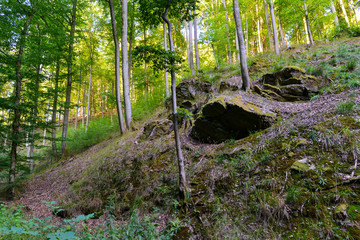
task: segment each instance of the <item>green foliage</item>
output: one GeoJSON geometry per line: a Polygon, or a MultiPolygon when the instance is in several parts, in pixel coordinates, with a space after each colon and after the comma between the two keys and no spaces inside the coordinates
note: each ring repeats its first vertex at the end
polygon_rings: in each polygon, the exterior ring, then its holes
{"type": "Polygon", "coordinates": [[[348,114],[352,112],[354,108],[355,104],[353,101],[347,101],[349,102],[345,102],[338,104],[336,111],[337,113],[342,114],[348,114]]]}
{"type": "MultiPolygon", "coordinates": [[[[82,127],[76,131],[73,129],[69,129],[68,136],[67,150],[71,154],[77,153],[82,151],[87,148],[103,141],[115,136],[118,132],[118,124],[112,123],[110,119],[106,117],[93,120],[89,124],[87,132],[85,128],[86,127],[82,127]]],[[[113,121],[117,121],[115,116],[113,121]]]]}
{"type": "Polygon", "coordinates": [[[179,66],[183,61],[180,55],[177,55],[173,52],[169,50],[165,50],[159,47],[150,46],[146,45],[140,45],[135,48],[133,52],[134,56],[134,60],[139,67],[143,62],[150,63],[152,67],[155,72],[158,72],[165,69],[170,72],[171,69],[172,71],[172,63],[176,64],[175,65],[173,70],[177,71],[181,68],[179,66]]]}
{"type": "MultiPolygon", "coordinates": [[[[153,215],[142,219],[138,216],[136,208],[133,212],[128,223],[123,226],[117,226],[114,216],[112,214],[113,207],[109,207],[106,213],[107,215],[104,226],[99,226],[95,229],[91,229],[84,223],[95,215],[93,214],[85,215],[81,215],[75,218],[69,219],[57,219],[61,221],[54,225],[52,222],[52,217],[41,219],[37,218],[33,219],[27,219],[21,207],[13,209],[2,204],[0,207],[0,239],[10,239],[14,240],[19,239],[39,240],[44,239],[55,240],[62,239],[66,240],[89,239],[99,240],[106,239],[162,239],[164,240],[171,239],[183,225],[177,219],[171,222],[169,227],[163,232],[159,232],[156,228],[157,224],[153,222],[157,215],[153,215]]],[[[57,209],[54,202],[46,202],[49,207],[57,209]]]]}

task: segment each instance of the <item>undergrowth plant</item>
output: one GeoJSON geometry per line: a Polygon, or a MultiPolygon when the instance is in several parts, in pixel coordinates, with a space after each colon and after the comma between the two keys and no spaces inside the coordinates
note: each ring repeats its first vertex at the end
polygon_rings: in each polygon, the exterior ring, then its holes
{"type": "MultiPolygon", "coordinates": [[[[16,208],[12,208],[2,204],[0,207],[0,239],[23,240],[40,240],[44,239],[57,240],[76,240],[80,239],[89,240],[96,240],[109,239],[113,240],[122,239],[144,239],[148,240],[163,239],[163,240],[172,239],[179,229],[183,226],[178,219],[171,221],[169,226],[161,233],[157,228],[158,224],[153,222],[157,215],[146,216],[142,219],[139,217],[137,208],[134,210],[127,224],[123,225],[118,224],[112,212],[113,208],[109,206],[105,213],[105,224],[94,229],[92,229],[86,225],[86,221],[92,218],[95,214],[81,215],[75,218],[69,219],[65,219],[57,218],[59,223],[53,224],[52,217],[27,219],[21,206],[16,208]]],[[[54,212],[58,212],[62,210],[53,202],[45,202],[54,212]]]]}

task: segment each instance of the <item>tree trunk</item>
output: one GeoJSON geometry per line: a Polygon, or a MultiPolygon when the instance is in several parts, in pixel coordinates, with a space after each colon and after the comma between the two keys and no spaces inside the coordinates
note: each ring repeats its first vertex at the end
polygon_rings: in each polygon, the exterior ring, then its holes
{"type": "Polygon", "coordinates": [[[33,16],[29,15],[27,19],[21,32],[19,42],[18,41],[19,50],[17,55],[16,66],[15,65],[16,80],[14,92],[14,111],[12,127],[12,141],[10,153],[9,181],[8,198],[13,200],[14,194],[14,185],[16,174],[17,153],[17,149],[19,144],[20,138],[19,134],[21,114],[20,99],[21,101],[21,92],[22,78],[21,74],[22,60],[22,56],[24,51],[26,38],[28,31],[29,26],[33,16]]]}
{"type": "Polygon", "coordinates": [[[214,57],[216,65],[216,67],[219,67],[218,59],[217,58],[215,49],[213,43],[211,43],[211,45],[213,52],[214,57]]]}
{"type": "Polygon", "coordinates": [[[194,57],[193,39],[192,23],[191,21],[188,22],[189,26],[189,57],[190,65],[191,75],[194,76],[195,74],[194,57]]]}
{"type": "MultiPolygon", "coordinates": [[[[165,76],[165,86],[166,96],[167,98],[170,97],[169,87],[168,76],[168,72],[165,68],[164,78],[165,76]]],[[[164,20],[163,23],[163,29],[164,45],[164,49],[167,51],[168,50],[167,45],[167,38],[166,34],[167,34],[166,28],[166,24],[164,20]]]]}
{"type": "Polygon", "coordinates": [[[233,0],[233,12],[236,25],[236,30],[239,38],[240,54],[240,62],[242,77],[243,84],[242,88],[246,91],[250,90],[250,80],[247,65],[247,60],[245,46],[243,33],[241,19],[240,15],[239,8],[238,0],[233,0]]]}
{"type": "MultiPolygon", "coordinates": [[[[147,63],[145,59],[144,64],[144,90],[145,102],[149,101],[148,100],[148,90],[147,73],[147,63]]],[[[145,47],[147,45],[146,30],[145,25],[144,27],[144,43],[145,47]]]]}
{"type": "Polygon", "coordinates": [[[81,91],[82,77],[82,73],[81,71],[82,65],[80,62],[80,76],[79,83],[78,94],[78,98],[76,110],[75,117],[75,126],[74,130],[77,131],[78,119],[79,112],[81,97],[81,91]]]}
{"type": "Polygon", "coordinates": [[[235,40],[236,44],[237,56],[237,60],[239,64],[241,60],[240,61],[240,56],[239,41],[239,37],[238,39],[237,31],[235,31],[235,40]]]}
{"type": "Polygon", "coordinates": [[[114,9],[113,4],[113,0],[109,0],[109,4],[111,16],[112,29],[115,48],[115,78],[116,102],[117,108],[118,118],[120,129],[120,135],[121,133],[122,135],[125,130],[124,124],[123,121],[122,104],[121,100],[120,81],[120,68],[119,70],[120,56],[119,45],[117,33],[116,23],[114,9]]]}
{"type": "MultiPolygon", "coordinates": [[[[184,164],[184,159],[182,151],[179,133],[178,126],[178,116],[177,112],[176,93],[176,88],[175,69],[174,71],[175,64],[172,59],[171,78],[172,100],[174,129],[176,149],[178,162],[179,172],[179,188],[180,196],[187,202],[190,196],[190,190],[187,183],[186,178],[186,174],[184,164]]],[[[168,19],[167,16],[169,9],[168,7],[162,16],[163,20],[167,23],[168,27],[168,34],[170,49],[171,52],[174,52],[174,48],[173,44],[171,23],[168,19]]]]}
{"type": "Polygon", "coordinates": [[[245,1],[244,12],[245,12],[244,14],[246,26],[245,25],[246,35],[246,56],[249,56],[249,30],[247,16],[247,6],[245,1]]]}
{"type": "Polygon", "coordinates": [[[359,21],[359,16],[360,18],[359,14],[359,10],[357,6],[355,6],[353,0],[349,0],[349,5],[351,9],[354,13],[355,23],[358,23],[359,21]]]}
{"type": "Polygon", "coordinates": [[[314,44],[314,42],[311,29],[308,13],[307,7],[306,0],[304,0],[304,4],[305,16],[306,21],[307,31],[309,37],[310,45],[313,46],[314,44]]]}
{"type": "Polygon", "coordinates": [[[227,11],[226,3],[225,1],[227,0],[223,0],[222,2],[225,10],[225,14],[226,28],[227,43],[228,59],[229,64],[232,64],[232,55],[230,42],[229,31],[229,21],[227,11]]]}
{"type": "Polygon", "coordinates": [[[91,97],[92,79],[92,75],[93,57],[93,49],[91,41],[91,31],[90,33],[90,66],[89,81],[88,94],[87,111],[86,123],[85,130],[87,132],[89,124],[90,116],[91,101],[91,97]]]}
{"type": "Polygon", "coordinates": [[[46,140],[47,130],[47,126],[48,120],[50,116],[49,112],[50,104],[50,99],[48,102],[46,111],[45,116],[45,121],[46,125],[44,129],[43,140],[43,141],[42,145],[45,146],[46,140]]]}
{"type": "Polygon", "coordinates": [[[257,3],[256,6],[256,11],[257,21],[257,25],[258,41],[258,52],[261,52],[259,53],[263,52],[263,50],[261,38],[261,30],[260,21],[259,8],[257,3]]]}
{"type": "Polygon", "coordinates": [[[281,43],[282,47],[286,47],[287,46],[287,42],[285,34],[282,26],[280,21],[280,17],[278,15],[278,22],[280,34],[281,39],[281,43]]]}
{"type": "Polygon", "coordinates": [[[57,111],[58,93],[59,89],[58,88],[59,79],[60,67],[60,61],[59,57],[57,57],[56,66],[55,82],[54,97],[53,105],[52,110],[52,151],[57,154],[56,137],[56,119],[57,111]]]}
{"type": "Polygon", "coordinates": [[[343,0],[339,0],[340,5],[344,16],[346,22],[348,26],[349,28],[350,26],[350,24],[347,12],[346,11],[345,6],[343,2],[343,0]]]}
{"type": "Polygon", "coordinates": [[[267,30],[269,42],[269,48],[272,49],[273,49],[273,41],[271,29],[271,25],[270,20],[269,13],[267,5],[267,0],[263,0],[265,16],[267,26],[267,30]]]}
{"type": "Polygon", "coordinates": [[[273,0],[269,0],[269,6],[270,12],[272,23],[273,32],[274,40],[274,46],[276,55],[280,55],[279,45],[277,29],[276,24],[275,14],[274,13],[273,0]]]}
{"type": "Polygon", "coordinates": [[[73,0],[72,18],[71,23],[70,41],[69,46],[68,55],[69,53],[68,60],[68,75],[67,80],[66,95],[66,99],[64,107],[65,113],[64,111],[64,116],[62,138],[62,154],[64,154],[66,150],[67,133],[68,129],[69,112],[71,101],[71,94],[72,74],[73,76],[72,68],[73,64],[72,60],[73,56],[73,48],[75,29],[76,18],[76,14],[77,0],[73,0]]]}
{"type": "Polygon", "coordinates": [[[197,23],[196,12],[194,9],[194,12],[193,12],[195,16],[194,19],[194,40],[195,50],[196,66],[197,73],[199,74],[200,66],[199,54],[198,43],[198,32],[197,27],[198,29],[197,23]]]}
{"type": "Polygon", "coordinates": [[[125,121],[127,130],[131,130],[132,117],[132,113],[130,95],[130,85],[129,64],[128,57],[127,38],[128,24],[128,20],[127,13],[128,15],[127,6],[127,0],[122,0],[122,37],[121,41],[122,57],[122,67],[123,89],[124,99],[125,121]]]}
{"type": "Polygon", "coordinates": [[[331,9],[334,16],[334,20],[335,26],[339,26],[339,20],[338,18],[336,9],[333,1],[331,1],[331,9]]]}

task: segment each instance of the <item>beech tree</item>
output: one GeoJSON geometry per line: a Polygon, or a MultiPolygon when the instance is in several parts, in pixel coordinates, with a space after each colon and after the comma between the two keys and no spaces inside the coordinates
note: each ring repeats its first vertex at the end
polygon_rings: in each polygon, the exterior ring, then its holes
{"type": "Polygon", "coordinates": [[[238,0],[233,0],[233,11],[236,27],[237,34],[239,43],[240,53],[240,62],[243,85],[242,88],[246,91],[250,90],[250,81],[247,64],[247,60],[245,46],[244,38],[242,29],[241,16],[240,18],[239,5],[238,0]]]}

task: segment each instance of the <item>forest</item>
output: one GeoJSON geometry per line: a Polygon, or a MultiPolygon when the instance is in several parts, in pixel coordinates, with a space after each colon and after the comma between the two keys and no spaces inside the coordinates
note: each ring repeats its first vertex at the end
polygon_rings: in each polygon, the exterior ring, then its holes
{"type": "Polygon", "coordinates": [[[0,239],[360,239],[360,171],[358,165],[360,154],[360,2],[351,0],[54,0],[0,0],[0,239]]]}

